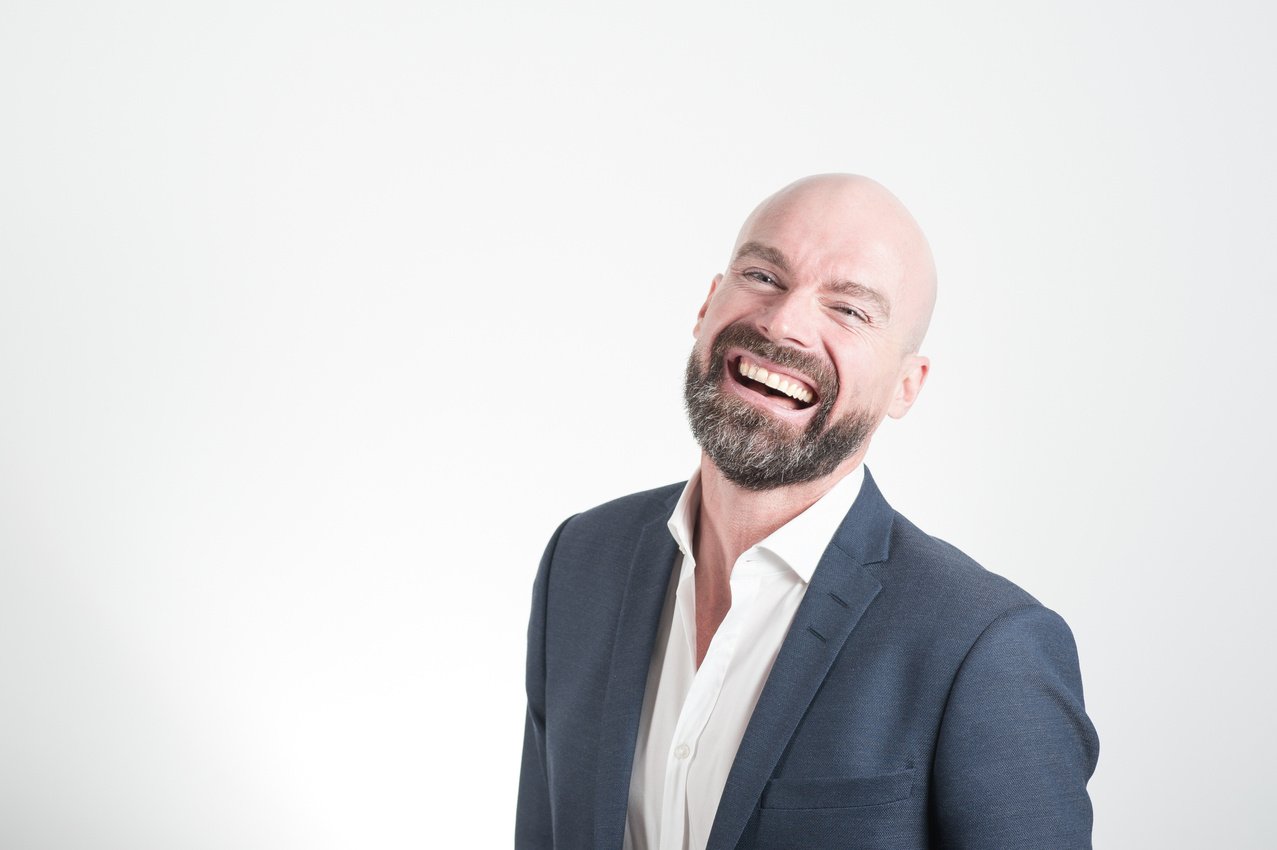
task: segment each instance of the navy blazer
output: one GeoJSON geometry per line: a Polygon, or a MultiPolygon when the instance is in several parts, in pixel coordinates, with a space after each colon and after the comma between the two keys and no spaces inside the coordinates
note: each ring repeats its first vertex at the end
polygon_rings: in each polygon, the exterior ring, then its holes
{"type": "MultiPolygon", "coordinates": [[[[889,506],[866,470],[861,492],[822,556],[751,718],[727,780],[709,838],[708,850],[858,848],[1010,850],[1090,848],[1092,814],[1086,784],[1096,765],[1099,738],[1085,713],[1075,643],[1065,621],[1013,584],[987,571],[952,546],[922,532],[889,506]]],[[[650,660],[676,552],[667,524],[682,484],[625,497],[573,517],[560,526],[547,548],[535,581],[528,639],[526,728],[516,825],[517,849],[618,850],[622,847],[632,764],[650,660]]]]}

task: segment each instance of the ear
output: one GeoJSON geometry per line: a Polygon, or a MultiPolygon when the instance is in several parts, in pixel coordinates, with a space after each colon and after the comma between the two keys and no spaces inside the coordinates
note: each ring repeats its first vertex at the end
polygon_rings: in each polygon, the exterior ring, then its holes
{"type": "Polygon", "coordinates": [[[707,296],[697,315],[697,319],[693,329],[693,337],[698,339],[700,332],[701,326],[707,312],[711,300],[718,284],[722,278],[722,274],[716,274],[712,280],[707,296]]]}
{"type": "Polygon", "coordinates": [[[925,383],[929,370],[929,358],[918,355],[909,355],[906,359],[906,363],[894,396],[887,412],[890,417],[896,419],[902,418],[910,409],[925,383]]]}

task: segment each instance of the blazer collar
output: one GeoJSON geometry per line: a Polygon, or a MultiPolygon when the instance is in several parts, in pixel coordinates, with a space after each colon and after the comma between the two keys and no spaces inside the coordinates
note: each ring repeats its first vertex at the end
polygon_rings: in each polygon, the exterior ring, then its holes
{"type": "Polygon", "coordinates": [[[660,506],[643,528],[631,563],[613,646],[611,664],[600,724],[595,800],[595,846],[599,848],[620,848],[623,844],[633,760],[645,691],[654,645],[677,548],[665,524],[681,491],[676,489],[667,499],[654,503],[660,506]]]}
{"type": "Polygon", "coordinates": [[[866,469],[859,495],[822,556],[751,717],[723,791],[708,844],[708,850],[730,850],[735,847],[769,780],[801,719],[847,639],[882,587],[864,566],[887,560],[894,514],[866,469]]]}

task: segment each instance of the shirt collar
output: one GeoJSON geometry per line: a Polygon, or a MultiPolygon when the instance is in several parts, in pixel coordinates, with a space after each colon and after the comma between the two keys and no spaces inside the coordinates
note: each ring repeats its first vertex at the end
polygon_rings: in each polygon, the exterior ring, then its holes
{"type": "Polygon", "coordinates": [[[667,523],[668,528],[684,558],[685,564],[693,558],[693,529],[700,502],[700,471],[699,466],[689,478],[667,523]]]}
{"type": "MultiPolygon", "coordinates": [[[[781,560],[808,584],[825,550],[859,494],[864,479],[864,468],[862,463],[841,479],[818,501],[760,542],[755,548],[765,550],[781,560]]],[[[700,503],[701,487],[699,467],[689,479],[667,523],[670,532],[684,556],[683,562],[684,572],[693,562],[693,531],[700,503]]]]}

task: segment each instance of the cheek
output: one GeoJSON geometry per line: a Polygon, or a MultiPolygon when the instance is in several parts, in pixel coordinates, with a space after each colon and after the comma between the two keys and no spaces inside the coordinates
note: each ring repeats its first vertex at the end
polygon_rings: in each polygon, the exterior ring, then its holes
{"type": "Polygon", "coordinates": [[[693,328],[693,337],[699,341],[707,341],[713,338],[722,327],[721,323],[718,320],[715,308],[711,307],[708,311],[699,316],[693,328]]]}
{"type": "Polygon", "coordinates": [[[860,411],[869,410],[884,414],[895,395],[895,384],[892,376],[876,374],[871,377],[866,376],[867,368],[863,365],[845,361],[839,369],[840,391],[836,407],[838,411],[856,410],[860,411]]]}
{"type": "Polygon", "coordinates": [[[713,297],[708,301],[699,323],[706,328],[720,329],[738,321],[752,317],[759,309],[759,304],[748,296],[721,286],[713,297]]]}

